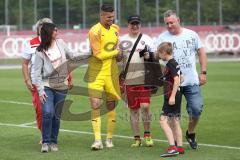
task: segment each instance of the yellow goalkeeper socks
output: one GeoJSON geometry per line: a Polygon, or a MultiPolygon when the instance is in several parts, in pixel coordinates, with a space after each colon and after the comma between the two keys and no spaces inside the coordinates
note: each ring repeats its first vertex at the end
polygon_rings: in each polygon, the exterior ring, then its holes
{"type": "Polygon", "coordinates": [[[107,114],[108,121],[107,128],[107,137],[108,139],[112,139],[114,127],[116,122],[115,117],[116,115],[115,110],[111,110],[113,111],[109,111],[107,114]]]}
{"type": "Polygon", "coordinates": [[[93,109],[92,112],[92,125],[95,137],[95,140],[101,140],[101,120],[100,113],[100,109],[93,109]]]}

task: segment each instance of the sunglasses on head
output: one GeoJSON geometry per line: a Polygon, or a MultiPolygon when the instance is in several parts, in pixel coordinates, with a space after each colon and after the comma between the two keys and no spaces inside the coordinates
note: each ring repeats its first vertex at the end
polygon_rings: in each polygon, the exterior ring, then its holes
{"type": "Polygon", "coordinates": [[[132,25],[139,25],[141,23],[136,21],[135,21],[130,23],[132,25]]]}

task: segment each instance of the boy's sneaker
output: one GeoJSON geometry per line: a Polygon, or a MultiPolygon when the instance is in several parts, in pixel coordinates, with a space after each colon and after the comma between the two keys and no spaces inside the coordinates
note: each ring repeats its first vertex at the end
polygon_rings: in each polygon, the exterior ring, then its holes
{"type": "Polygon", "coordinates": [[[198,145],[195,137],[195,133],[193,133],[189,134],[187,130],[186,133],[186,140],[187,140],[189,144],[192,149],[197,149],[198,147],[198,145]]]}
{"type": "Polygon", "coordinates": [[[95,140],[91,147],[92,150],[99,150],[103,149],[103,145],[101,140],[95,140]]]}
{"type": "Polygon", "coordinates": [[[42,146],[41,151],[42,153],[46,153],[49,152],[49,145],[47,143],[43,143],[42,146]]]}
{"type": "Polygon", "coordinates": [[[179,153],[180,154],[184,154],[185,152],[184,148],[183,147],[179,147],[178,145],[177,150],[179,153]]]}
{"type": "Polygon", "coordinates": [[[180,153],[177,151],[177,147],[175,146],[169,146],[169,147],[166,152],[160,155],[162,157],[169,157],[178,155],[180,153]]]}
{"type": "Polygon", "coordinates": [[[51,144],[50,146],[50,150],[54,152],[57,152],[58,151],[58,147],[57,144],[51,144]]]}
{"type": "Polygon", "coordinates": [[[144,141],[146,146],[148,147],[152,147],[154,144],[154,143],[151,137],[144,137],[144,141]]]}
{"type": "Polygon", "coordinates": [[[135,143],[132,144],[131,147],[141,147],[142,145],[140,138],[139,140],[135,140],[135,143]]]}
{"type": "Polygon", "coordinates": [[[107,148],[111,148],[114,147],[112,140],[113,139],[107,139],[105,143],[107,148]]]}

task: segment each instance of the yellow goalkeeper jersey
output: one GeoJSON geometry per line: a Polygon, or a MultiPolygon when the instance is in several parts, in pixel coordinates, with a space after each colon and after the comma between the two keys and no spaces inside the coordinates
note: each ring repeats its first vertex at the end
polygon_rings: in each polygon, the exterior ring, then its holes
{"type": "Polygon", "coordinates": [[[88,71],[90,75],[88,76],[91,76],[91,74],[96,75],[97,72],[97,75],[109,75],[118,74],[118,70],[117,63],[115,56],[118,54],[118,50],[114,48],[116,46],[118,42],[119,32],[119,28],[116,24],[111,25],[109,29],[104,28],[100,23],[98,23],[91,28],[89,32],[89,37],[90,45],[92,52],[92,56],[89,60],[89,66],[88,71]]]}

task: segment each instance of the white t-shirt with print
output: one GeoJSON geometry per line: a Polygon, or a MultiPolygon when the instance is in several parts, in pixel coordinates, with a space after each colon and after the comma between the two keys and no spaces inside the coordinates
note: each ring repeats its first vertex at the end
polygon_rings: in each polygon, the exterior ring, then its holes
{"type": "Polygon", "coordinates": [[[173,35],[166,31],[159,35],[159,36],[156,40],[155,44],[158,45],[162,43],[163,42],[168,42],[172,43],[173,50],[173,54],[174,58],[178,63],[180,65],[180,69],[182,73],[184,80],[181,86],[195,85],[199,85],[199,81],[198,74],[196,68],[196,59],[195,55],[197,54],[197,50],[203,47],[202,43],[197,33],[189,29],[183,28],[182,27],[182,32],[178,35],[173,35]]]}
{"type": "MultiPolygon", "coordinates": [[[[144,34],[142,34],[142,36],[135,50],[131,59],[126,78],[126,84],[131,85],[143,84],[144,82],[144,76],[145,72],[144,65],[144,57],[140,57],[140,56],[139,52],[143,50],[147,44],[149,47],[150,52],[154,52],[154,45],[153,41],[148,35],[144,34]]],[[[127,62],[131,51],[138,37],[139,36],[133,37],[132,37],[128,34],[126,34],[120,37],[120,44],[124,45],[122,46],[128,48],[122,52],[127,57],[125,62],[127,62]]]]}

